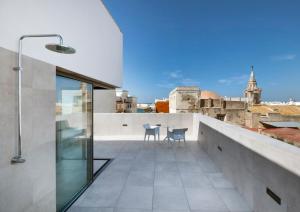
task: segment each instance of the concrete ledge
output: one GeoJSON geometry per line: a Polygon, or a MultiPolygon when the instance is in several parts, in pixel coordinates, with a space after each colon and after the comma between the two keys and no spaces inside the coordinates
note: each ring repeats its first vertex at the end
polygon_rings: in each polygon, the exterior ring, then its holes
{"type": "Polygon", "coordinates": [[[275,163],[281,167],[284,168],[300,177],[300,150],[299,148],[275,139],[241,128],[241,127],[226,123],[210,117],[198,114],[200,122],[210,127],[224,135],[249,149],[267,159],[275,163]]]}

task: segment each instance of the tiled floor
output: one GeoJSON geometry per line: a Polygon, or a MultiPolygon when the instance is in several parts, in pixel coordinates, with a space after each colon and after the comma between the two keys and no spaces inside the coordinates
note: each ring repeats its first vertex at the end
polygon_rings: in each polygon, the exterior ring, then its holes
{"type": "Polygon", "coordinates": [[[231,183],[227,181],[204,151],[202,151],[197,142],[191,142],[170,144],[162,142],[124,141],[98,141],[95,145],[95,157],[114,158],[113,162],[108,166],[87,190],[74,204],[69,210],[71,212],[179,212],[249,212],[251,211],[247,204],[231,183]]]}

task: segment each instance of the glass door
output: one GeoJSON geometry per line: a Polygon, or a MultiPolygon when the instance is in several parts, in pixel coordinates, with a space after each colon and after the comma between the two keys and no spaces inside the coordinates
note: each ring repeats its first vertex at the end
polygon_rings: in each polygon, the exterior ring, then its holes
{"type": "Polygon", "coordinates": [[[56,81],[56,187],[57,211],[63,211],[91,181],[93,176],[92,165],[93,162],[92,157],[92,141],[93,119],[92,121],[93,112],[92,105],[93,85],[80,81],[60,76],[56,76],[56,81]]]}

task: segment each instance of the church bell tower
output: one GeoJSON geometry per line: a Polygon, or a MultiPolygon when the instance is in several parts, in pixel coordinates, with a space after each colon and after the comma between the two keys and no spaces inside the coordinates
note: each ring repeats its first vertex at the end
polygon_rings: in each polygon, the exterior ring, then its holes
{"type": "Polygon", "coordinates": [[[247,101],[249,105],[260,104],[261,100],[261,94],[262,90],[261,89],[257,87],[257,84],[254,73],[254,69],[252,65],[251,68],[251,70],[250,79],[249,79],[247,87],[244,94],[247,99],[247,101]]]}

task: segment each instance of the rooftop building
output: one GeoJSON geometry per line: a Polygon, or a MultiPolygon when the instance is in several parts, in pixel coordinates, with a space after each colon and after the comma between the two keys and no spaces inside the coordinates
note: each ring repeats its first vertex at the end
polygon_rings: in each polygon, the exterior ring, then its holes
{"type": "Polygon", "coordinates": [[[170,92],[169,101],[170,99],[169,107],[170,113],[201,113],[218,119],[237,124],[241,125],[245,125],[245,112],[247,109],[247,105],[246,101],[242,101],[239,99],[233,99],[227,98],[225,101],[224,98],[220,96],[216,93],[211,91],[202,91],[197,87],[191,86],[193,87],[186,86],[188,87],[178,87],[170,92]]]}
{"type": "Polygon", "coordinates": [[[177,87],[170,92],[169,97],[169,109],[170,113],[195,112],[199,111],[199,100],[200,94],[201,92],[199,88],[195,86],[184,86],[180,87],[177,87]]]}
{"type": "Polygon", "coordinates": [[[129,96],[127,90],[123,90],[117,89],[116,92],[116,111],[119,113],[136,113],[137,111],[137,98],[133,96],[129,96]]]}
{"type": "Polygon", "coordinates": [[[212,91],[204,90],[202,90],[200,94],[200,99],[220,99],[223,98],[216,93],[212,91]]]}
{"type": "Polygon", "coordinates": [[[155,99],[155,107],[156,113],[169,113],[169,100],[167,99],[155,99]]]}

